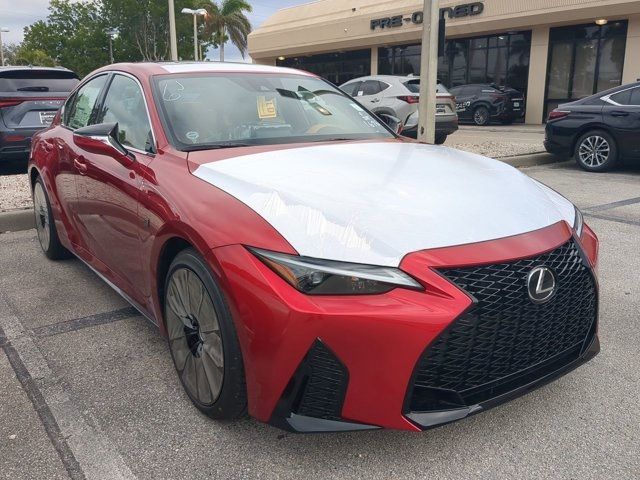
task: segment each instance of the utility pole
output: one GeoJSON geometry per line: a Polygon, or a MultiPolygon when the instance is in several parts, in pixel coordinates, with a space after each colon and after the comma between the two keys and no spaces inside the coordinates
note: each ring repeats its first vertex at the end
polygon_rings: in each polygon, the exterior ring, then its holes
{"type": "Polygon", "coordinates": [[[116,37],[118,34],[118,30],[116,29],[108,29],[106,32],[109,37],[109,50],[110,64],[114,64],[113,47],[113,41],[116,37]]]}
{"type": "Polygon", "coordinates": [[[170,43],[171,61],[178,61],[177,40],[176,31],[175,8],[174,4],[174,0],[168,0],[169,18],[170,39],[170,43]]]}
{"type": "Polygon", "coordinates": [[[198,61],[198,50],[197,29],[197,17],[194,13],[193,16],[193,21],[194,41],[194,61],[198,61]]]}
{"type": "Polygon", "coordinates": [[[4,54],[4,49],[2,39],[2,33],[8,33],[10,29],[4,28],[0,28],[0,66],[4,66],[5,65],[4,54]]]}
{"type": "Polygon", "coordinates": [[[437,81],[438,51],[439,7],[439,0],[424,0],[423,17],[423,27],[420,72],[420,90],[419,115],[418,140],[424,143],[435,144],[435,136],[436,97],[437,81]]]}

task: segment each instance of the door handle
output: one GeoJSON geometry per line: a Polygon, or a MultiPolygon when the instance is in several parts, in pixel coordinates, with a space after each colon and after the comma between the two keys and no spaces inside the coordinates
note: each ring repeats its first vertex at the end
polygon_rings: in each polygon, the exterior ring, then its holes
{"type": "Polygon", "coordinates": [[[371,100],[372,103],[376,103],[380,102],[380,99],[379,98],[375,98],[371,100]]]}
{"type": "Polygon", "coordinates": [[[625,117],[629,116],[629,114],[628,112],[620,111],[613,111],[612,113],[611,111],[611,116],[616,117],[625,117]]]}
{"type": "Polygon", "coordinates": [[[81,157],[76,157],[74,160],[74,165],[81,175],[82,175],[86,174],[88,170],[88,166],[83,160],[81,157]]]}

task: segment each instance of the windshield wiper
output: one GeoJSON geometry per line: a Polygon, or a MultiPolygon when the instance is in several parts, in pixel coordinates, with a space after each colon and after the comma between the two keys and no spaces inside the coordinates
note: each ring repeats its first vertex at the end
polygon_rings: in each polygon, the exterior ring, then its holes
{"type": "Polygon", "coordinates": [[[254,146],[253,144],[238,142],[222,142],[220,143],[203,144],[191,145],[187,146],[184,150],[188,152],[192,151],[209,150],[221,149],[243,147],[254,146]]]}
{"type": "Polygon", "coordinates": [[[27,86],[25,87],[17,88],[17,91],[34,92],[47,92],[49,91],[49,87],[43,86],[27,86]]]}

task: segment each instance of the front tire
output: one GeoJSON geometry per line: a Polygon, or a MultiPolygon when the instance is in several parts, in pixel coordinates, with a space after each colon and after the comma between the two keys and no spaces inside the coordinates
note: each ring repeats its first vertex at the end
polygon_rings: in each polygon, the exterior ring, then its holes
{"type": "Polygon", "coordinates": [[[51,208],[50,202],[42,178],[38,175],[33,188],[33,198],[35,221],[38,239],[43,252],[48,259],[55,260],[64,259],[70,257],[70,253],[60,242],[51,208]]]}
{"type": "Polygon", "coordinates": [[[490,113],[487,107],[483,106],[479,106],[474,110],[473,115],[473,120],[475,125],[480,126],[487,126],[490,122],[490,113]]]}
{"type": "Polygon", "coordinates": [[[247,402],[243,363],[238,339],[228,306],[204,259],[194,249],[186,249],[178,254],[172,263],[166,278],[164,312],[170,352],[184,390],[197,408],[210,417],[216,419],[236,419],[246,412],[247,402]]]}
{"type": "Polygon", "coordinates": [[[582,169],[593,172],[603,172],[612,169],[616,164],[618,160],[618,149],[614,139],[609,133],[601,130],[594,130],[586,133],[581,136],[576,143],[574,153],[574,158],[576,162],[582,169]]]}

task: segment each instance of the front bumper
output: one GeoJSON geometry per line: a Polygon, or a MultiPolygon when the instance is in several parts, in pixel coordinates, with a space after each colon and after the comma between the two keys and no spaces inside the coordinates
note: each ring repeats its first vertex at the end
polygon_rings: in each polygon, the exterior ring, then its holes
{"type": "Polygon", "coordinates": [[[398,289],[382,295],[355,297],[325,296],[306,296],[297,292],[243,247],[235,245],[214,249],[221,273],[221,278],[236,325],[243,354],[250,414],[258,419],[291,431],[308,432],[388,428],[418,431],[472,415],[527,392],[562,375],[593,357],[598,352],[594,321],[593,342],[576,360],[545,365],[541,371],[535,365],[515,382],[503,382],[498,394],[468,405],[434,410],[410,409],[416,370],[427,349],[474,304],[471,297],[435,270],[446,267],[505,262],[535,256],[564,244],[573,237],[569,226],[562,222],[537,232],[479,244],[418,252],[406,256],[400,267],[427,287],[423,292],[398,289]]]}

